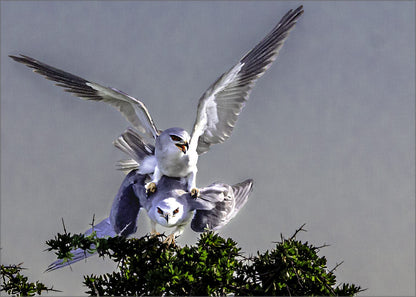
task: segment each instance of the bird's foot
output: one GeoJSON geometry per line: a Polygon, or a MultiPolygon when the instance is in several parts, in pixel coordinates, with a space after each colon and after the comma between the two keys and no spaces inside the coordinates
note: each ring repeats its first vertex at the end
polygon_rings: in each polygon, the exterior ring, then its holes
{"type": "Polygon", "coordinates": [[[146,193],[148,195],[153,193],[156,192],[157,187],[156,183],[152,182],[150,182],[145,185],[146,193]]]}
{"type": "Polygon", "coordinates": [[[150,234],[151,237],[155,237],[159,235],[160,235],[160,233],[156,231],[151,231],[150,234]]]}
{"type": "Polygon", "coordinates": [[[171,244],[175,245],[175,236],[173,232],[172,234],[171,234],[168,236],[167,237],[163,242],[168,244],[169,245],[173,245],[171,244]]]}
{"type": "Polygon", "coordinates": [[[200,191],[200,190],[196,188],[192,188],[190,192],[191,193],[191,197],[195,199],[199,197],[200,191]]]}

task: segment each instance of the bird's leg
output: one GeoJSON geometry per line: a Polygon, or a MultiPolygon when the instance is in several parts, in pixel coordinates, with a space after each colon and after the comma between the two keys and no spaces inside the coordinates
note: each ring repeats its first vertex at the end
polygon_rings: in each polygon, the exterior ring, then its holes
{"type": "Polygon", "coordinates": [[[175,239],[180,236],[183,232],[186,224],[181,224],[183,225],[178,225],[174,231],[163,241],[169,245],[174,244],[175,244],[175,239]]]}
{"type": "Polygon", "coordinates": [[[152,220],[150,220],[151,228],[151,233],[150,231],[151,236],[156,236],[161,234],[157,232],[156,229],[156,222],[155,222],[152,220]]]}
{"type": "Polygon", "coordinates": [[[190,192],[192,197],[196,199],[199,195],[200,192],[198,188],[196,188],[196,172],[192,171],[188,176],[187,178],[187,182],[188,192],[190,192]]]}
{"type": "Polygon", "coordinates": [[[154,170],[152,181],[148,183],[147,182],[145,186],[146,192],[147,194],[156,192],[157,187],[157,183],[158,183],[162,176],[162,174],[159,169],[157,165],[154,170]]]}
{"type": "Polygon", "coordinates": [[[171,234],[168,236],[167,237],[163,242],[168,244],[169,245],[175,244],[175,236],[173,232],[172,234],[171,234]]]}
{"type": "Polygon", "coordinates": [[[187,223],[183,223],[185,224],[178,225],[172,234],[175,236],[173,237],[179,237],[184,231],[185,227],[187,223]]]}

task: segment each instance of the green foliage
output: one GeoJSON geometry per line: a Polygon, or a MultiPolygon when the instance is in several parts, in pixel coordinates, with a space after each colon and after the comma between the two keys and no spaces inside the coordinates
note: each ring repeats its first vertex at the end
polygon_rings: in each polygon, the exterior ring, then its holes
{"type": "Polygon", "coordinates": [[[307,242],[303,243],[300,241],[296,240],[296,234],[303,229],[299,228],[291,238],[287,239],[282,238],[280,242],[276,244],[275,248],[262,254],[258,253],[257,257],[250,258],[252,264],[246,267],[246,275],[254,280],[255,286],[249,286],[248,294],[281,296],[288,295],[310,295],[333,296],[350,296],[362,291],[354,285],[345,284],[335,287],[336,282],[335,269],[328,271],[326,258],[317,256],[321,247],[315,247],[307,242]]]}
{"type": "Polygon", "coordinates": [[[1,265],[1,276],[2,282],[0,291],[4,291],[11,295],[24,296],[33,296],[36,294],[41,295],[44,291],[48,292],[49,291],[60,292],[48,287],[38,281],[35,283],[29,282],[27,277],[21,274],[21,272],[24,268],[20,267],[22,263],[18,265],[11,265],[9,266],[1,265]]]}
{"type": "Polygon", "coordinates": [[[360,287],[353,284],[341,284],[336,286],[335,268],[328,271],[326,257],[319,257],[318,253],[321,247],[315,247],[297,240],[295,234],[304,229],[300,228],[290,239],[282,238],[271,250],[249,257],[244,257],[236,242],[231,239],[225,239],[212,232],[202,233],[196,245],[180,247],[176,245],[169,245],[163,241],[165,235],[147,236],[137,239],[127,239],[122,237],[108,238],[96,238],[94,234],[86,237],[81,235],[59,234],[54,239],[47,242],[51,250],[55,250],[58,258],[70,260],[70,249],[81,248],[97,252],[101,256],[107,256],[119,264],[117,271],[100,275],[84,276],[84,283],[88,289],[87,293],[91,295],[223,295],[231,293],[238,295],[321,295],[334,296],[338,295],[351,296],[361,291],[360,287]]]}

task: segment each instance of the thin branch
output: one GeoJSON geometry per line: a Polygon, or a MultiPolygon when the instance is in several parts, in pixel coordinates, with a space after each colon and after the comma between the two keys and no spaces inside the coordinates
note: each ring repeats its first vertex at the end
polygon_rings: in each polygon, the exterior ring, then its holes
{"type": "Polygon", "coordinates": [[[341,263],[336,263],[335,267],[328,272],[332,274],[338,267],[344,263],[344,261],[339,262],[341,263]]]}
{"type": "Polygon", "coordinates": [[[67,232],[64,221],[63,217],[61,217],[63,228],[64,229],[64,233],[67,234],[67,232]]]}
{"type": "Polygon", "coordinates": [[[307,224],[305,222],[304,224],[300,226],[301,227],[297,229],[290,239],[290,240],[294,240],[299,232],[302,231],[307,232],[307,230],[302,228],[307,224]]]}
{"type": "Polygon", "coordinates": [[[90,225],[94,231],[95,221],[95,214],[93,214],[93,216],[92,223],[90,225]]]}
{"type": "Polygon", "coordinates": [[[327,247],[330,247],[331,245],[324,243],[323,245],[315,247],[315,249],[319,250],[319,249],[327,247]]]}

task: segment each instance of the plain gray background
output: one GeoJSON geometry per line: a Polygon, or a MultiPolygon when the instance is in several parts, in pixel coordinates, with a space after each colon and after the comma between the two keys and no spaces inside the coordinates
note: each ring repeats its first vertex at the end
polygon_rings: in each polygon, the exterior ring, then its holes
{"type": "MultiPolygon", "coordinates": [[[[177,125],[190,130],[195,118],[198,99],[211,83],[264,37],[288,10],[304,4],[305,13],[289,37],[274,65],[256,85],[231,137],[226,143],[214,146],[199,162],[198,186],[204,186],[218,180],[233,184],[250,177],[255,180],[254,191],[244,209],[219,234],[236,240],[247,254],[272,248],[281,235],[289,236],[305,222],[308,232],[299,234],[300,239],[318,245],[331,244],[319,253],[328,258],[329,268],[344,260],[336,273],[338,282],[352,282],[369,289],[361,295],[415,295],[415,289],[415,140],[414,109],[415,89],[415,1],[283,2],[199,2],[3,1],[1,7],[1,261],[5,264],[23,262],[32,281],[38,279],[63,291],[65,295],[82,295],[85,290],[81,283],[85,274],[111,272],[115,265],[96,257],[62,270],[45,274],[44,270],[55,258],[53,253],[43,252],[46,241],[62,230],[61,217],[65,220],[67,231],[78,233],[87,229],[93,215],[99,220],[108,216],[112,200],[123,179],[123,174],[115,170],[114,162],[125,157],[111,143],[129,124],[111,106],[79,100],[23,66],[9,59],[6,55],[23,53],[90,80],[122,90],[144,101],[160,130],[177,125]]],[[[198,235],[188,228],[178,243],[193,244],[198,235]]],[[[138,236],[150,230],[144,214],[140,219],[138,236]]]]}

